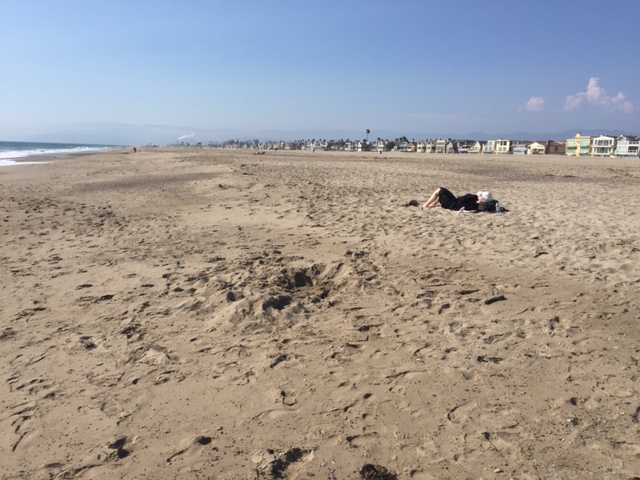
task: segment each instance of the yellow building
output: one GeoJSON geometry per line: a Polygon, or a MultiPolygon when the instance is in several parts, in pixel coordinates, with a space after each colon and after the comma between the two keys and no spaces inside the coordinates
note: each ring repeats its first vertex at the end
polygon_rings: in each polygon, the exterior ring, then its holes
{"type": "Polygon", "coordinates": [[[568,139],[567,138],[566,149],[565,151],[567,156],[587,156],[591,154],[591,140],[592,140],[590,136],[582,136],[579,132],[575,137],[568,139]]]}

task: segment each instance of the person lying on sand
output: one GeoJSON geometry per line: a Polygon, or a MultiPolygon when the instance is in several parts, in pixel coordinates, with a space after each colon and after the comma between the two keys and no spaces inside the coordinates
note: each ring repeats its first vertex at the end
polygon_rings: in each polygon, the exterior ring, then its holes
{"type": "Polygon", "coordinates": [[[438,205],[445,209],[456,211],[464,210],[476,213],[481,212],[496,212],[497,201],[493,199],[493,195],[489,192],[479,192],[476,194],[466,194],[460,197],[457,197],[444,187],[439,187],[434,192],[426,203],[422,207],[423,209],[436,207],[438,205]]]}

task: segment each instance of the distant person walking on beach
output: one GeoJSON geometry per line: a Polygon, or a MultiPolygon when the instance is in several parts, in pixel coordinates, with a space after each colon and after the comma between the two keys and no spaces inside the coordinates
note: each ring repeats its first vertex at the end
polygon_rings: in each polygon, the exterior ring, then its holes
{"type": "Polygon", "coordinates": [[[424,209],[437,207],[438,205],[445,209],[456,211],[464,210],[465,211],[479,212],[483,211],[488,212],[495,212],[497,202],[493,199],[493,195],[489,192],[479,192],[476,194],[467,194],[457,197],[447,189],[443,187],[438,187],[433,193],[426,203],[421,207],[424,209]]]}

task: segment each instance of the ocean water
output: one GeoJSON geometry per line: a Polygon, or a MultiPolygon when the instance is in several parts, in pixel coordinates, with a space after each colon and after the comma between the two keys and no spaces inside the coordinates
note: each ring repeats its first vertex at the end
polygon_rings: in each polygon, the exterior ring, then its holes
{"type": "Polygon", "coordinates": [[[95,153],[120,148],[121,146],[59,143],[22,142],[0,141],[0,167],[15,165],[22,165],[30,163],[45,163],[53,159],[75,154],[95,153]]]}

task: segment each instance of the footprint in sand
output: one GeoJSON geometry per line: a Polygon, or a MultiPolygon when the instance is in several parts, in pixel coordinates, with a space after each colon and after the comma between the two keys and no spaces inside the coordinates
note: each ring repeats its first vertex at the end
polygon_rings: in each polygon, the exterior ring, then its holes
{"type": "MultiPolygon", "coordinates": [[[[215,439],[211,436],[205,434],[187,438],[181,442],[182,448],[166,458],[167,464],[173,464],[179,461],[187,462],[187,460],[204,455],[209,451],[209,454],[218,452],[218,448],[215,444],[215,439]]],[[[216,458],[211,459],[216,461],[216,458]]]]}

